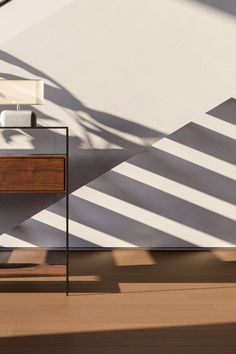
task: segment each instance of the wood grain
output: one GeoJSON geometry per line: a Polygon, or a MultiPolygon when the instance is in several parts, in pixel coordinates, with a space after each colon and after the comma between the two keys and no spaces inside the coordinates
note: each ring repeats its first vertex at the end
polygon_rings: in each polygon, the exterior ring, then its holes
{"type": "MultiPolygon", "coordinates": [[[[69,297],[65,297],[65,277],[38,277],[32,278],[33,270],[28,275],[22,273],[22,278],[0,278],[0,353],[39,354],[70,354],[76,353],[89,354],[236,354],[236,262],[232,260],[232,253],[236,251],[225,251],[215,253],[210,251],[147,251],[131,250],[116,250],[114,255],[114,251],[71,251],[71,293],[69,297]]],[[[43,257],[41,252],[38,258],[34,249],[32,254],[26,257],[25,253],[11,255],[10,251],[0,253],[3,261],[38,262],[43,257]]],[[[44,267],[65,263],[64,252],[45,251],[44,267]]]]}
{"type": "Polygon", "coordinates": [[[62,193],[66,192],[66,155],[5,155],[0,157],[0,193],[62,193]]]}

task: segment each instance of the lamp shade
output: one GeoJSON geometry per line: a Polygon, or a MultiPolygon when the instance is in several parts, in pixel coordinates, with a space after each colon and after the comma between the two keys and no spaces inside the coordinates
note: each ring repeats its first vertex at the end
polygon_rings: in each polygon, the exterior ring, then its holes
{"type": "Polygon", "coordinates": [[[24,105],[32,105],[43,104],[44,94],[44,80],[8,80],[0,79],[0,105],[9,105],[13,104],[24,105]]]}

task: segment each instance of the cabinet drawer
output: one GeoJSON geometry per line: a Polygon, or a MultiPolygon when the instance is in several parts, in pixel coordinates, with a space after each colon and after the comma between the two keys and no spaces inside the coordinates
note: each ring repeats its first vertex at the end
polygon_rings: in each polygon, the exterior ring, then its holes
{"type": "Polygon", "coordinates": [[[10,156],[4,155],[6,156],[0,156],[0,193],[66,193],[66,155],[18,155],[10,156]]]}

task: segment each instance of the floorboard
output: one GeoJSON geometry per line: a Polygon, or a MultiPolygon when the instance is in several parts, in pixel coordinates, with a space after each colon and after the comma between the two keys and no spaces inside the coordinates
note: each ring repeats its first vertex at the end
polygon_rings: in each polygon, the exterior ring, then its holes
{"type": "Polygon", "coordinates": [[[17,353],[66,353],[137,354],[142,353],[215,354],[219,353],[230,354],[236,353],[236,251],[217,250],[213,251],[154,251],[132,250],[97,251],[71,251],[70,257],[71,296],[65,297],[65,260],[64,253],[59,251],[16,250],[0,252],[0,354],[17,353]]]}

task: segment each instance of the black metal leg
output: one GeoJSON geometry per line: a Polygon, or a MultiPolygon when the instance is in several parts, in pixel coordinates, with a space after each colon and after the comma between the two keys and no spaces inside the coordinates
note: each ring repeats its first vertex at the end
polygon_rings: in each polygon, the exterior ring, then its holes
{"type": "Polygon", "coordinates": [[[69,293],[69,130],[67,126],[66,131],[66,157],[67,155],[66,164],[66,294],[68,297],[69,293]]]}
{"type": "Polygon", "coordinates": [[[66,198],[66,294],[68,297],[69,293],[69,195],[67,191],[66,198]]]}

